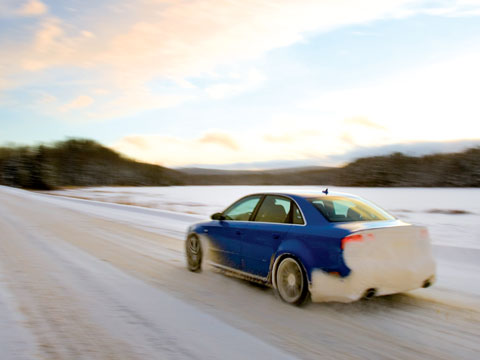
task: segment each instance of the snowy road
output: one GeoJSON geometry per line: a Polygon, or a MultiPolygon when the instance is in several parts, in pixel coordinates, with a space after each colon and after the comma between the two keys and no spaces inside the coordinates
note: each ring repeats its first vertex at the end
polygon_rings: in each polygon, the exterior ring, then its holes
{"type": "Polygon", "coordinates": [[[456,359],[477,359],[480,351],[480,295],[461,282],[466,275],[464,265],[476,271],[475,264],[456,264],[443,269],[449,281],[434,288],[349,304],[310,304],[303,308],[288,306],[276,299],[270,289],[263,288],[210,271],[194,274],[187,271],[184,266],[181,235],[189,222],[195,221],[199,217],[163,211],[55,197],[0,187],[0,355],[0,359],[242,359],[300,358],[305,359],[405,359],[409,358],[456,359]],[[461,291],[451,287],[453,282],[461,291]]]}

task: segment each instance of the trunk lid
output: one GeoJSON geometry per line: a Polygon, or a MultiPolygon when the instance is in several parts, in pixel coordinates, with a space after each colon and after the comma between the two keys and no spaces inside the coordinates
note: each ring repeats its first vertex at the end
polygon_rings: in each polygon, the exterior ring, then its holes
{"type": "Polygon", "coordinates": [[[363,230],[376,229],[389,228],[394,227],[413,226],[409,224],[397,219],[393,220],[371,221],[362,221],[339,223],[335,223],[335,227],[351,231],[351,232],[355,232],[363,230]]]}
{"type": "Polygon", "coordinates": [[[435,264],[432,254],[430,240],[427,229],[421,226],[410,225],[402,222],[397,225],[380,222],[384,224],[358,224],[350,228],[355,231],[342,241],[344,262],[352,271],[366,286],[378,289],[379,295],[397,292],[400,288],[403,291],[420,287],[424,281],[435,274],[435,264]]]}

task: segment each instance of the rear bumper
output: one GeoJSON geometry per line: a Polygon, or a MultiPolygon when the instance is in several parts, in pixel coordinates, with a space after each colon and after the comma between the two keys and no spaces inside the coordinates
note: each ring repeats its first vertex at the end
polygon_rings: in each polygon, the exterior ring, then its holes
{"type": "Polygon", "coordinates": [[[375,290],[375,296],[388,295],[424,287],[428,280],[430,284],[434,282],[436,266],[432,257],[427,257],[419,261],[403,264],[380,263],[373,261],[366,262],[363,266],[353,269],[349,276],[343,278],[326,273],[320,270],[313,270],[311,279],[310,290],[312,297],[312,301],[319,302],[329,301],[346,302],[352,302],[364,297],[367,291],[373,289],[375,290]]]}

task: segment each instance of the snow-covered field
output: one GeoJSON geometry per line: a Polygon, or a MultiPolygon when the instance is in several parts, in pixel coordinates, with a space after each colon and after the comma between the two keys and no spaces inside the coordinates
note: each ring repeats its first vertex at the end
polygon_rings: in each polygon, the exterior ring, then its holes
{"type": "Polygon", "coordinates": [[[438,283],[432,288],[350,304],[310,304],[302,309],[289,306],[276,299],[272,291],[210,271],[194,274],[185,269],[182,239],[188,225],[222,209],[237,198],[248,193],[275,189],[271,187],[216,187],[125,188],[102,188],[74,189],[54,193],[76,197],[52,196],[0,186],[0,359],[243,359],[299,358],[304,359],[478,359],[480,334],[479,191],[474,189],[333,189],[360,195],[377,203],[405,220],[428,225],[434,241],[438,265],[438,283]]]}
{"type": "MultiPolygon", "coordinates": [[[[434,244],[439,244],[463,248],[480,249],[480,189],[448,188],[364,188],[330,187],[331,191],[345,192],[361,196],[379,205],[403,220],[409,222],[428,226],[434,244]]],[[[220,211],[240,197],[251,193],[267,191],[312,190],[320,192],[325,187],[262,186],[187,186],[183,187],[106,187],[73,189],[49,192],[54,194],[115,203],[134,205],[180,213],[197,215],[201,217],[207,217],[215,212],[220,211]]]]}

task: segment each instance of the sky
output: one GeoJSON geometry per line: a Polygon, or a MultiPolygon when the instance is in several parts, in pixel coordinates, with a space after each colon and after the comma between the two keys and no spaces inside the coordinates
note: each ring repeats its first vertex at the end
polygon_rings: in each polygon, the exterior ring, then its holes
{"type": "Polygon", "coordinates": [[[411,0],[222,0],[0,0],[0,144],[39,144],[74,138],[93,139],[131,158],[171,167],[197,166],[215,168],[269,168],[293,166],[338,165],[357,157],[402,151],[416,155],[432,152],[459,151],[467,147],[480,145],[480,0],[415,1],[411,0]]]}

